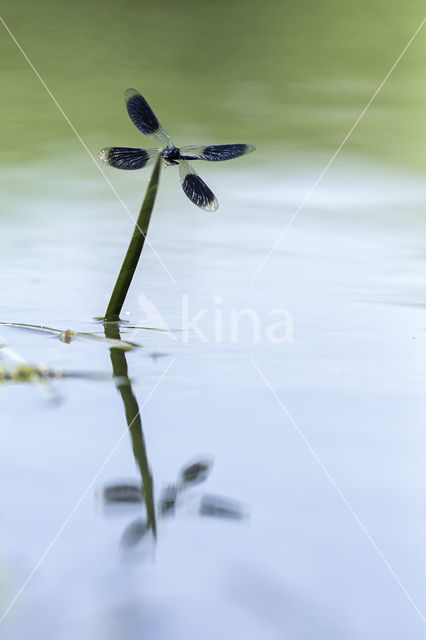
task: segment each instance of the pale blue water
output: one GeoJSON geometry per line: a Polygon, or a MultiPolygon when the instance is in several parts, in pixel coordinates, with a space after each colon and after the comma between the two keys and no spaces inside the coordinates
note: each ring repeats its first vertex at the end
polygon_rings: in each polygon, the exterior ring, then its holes
{"type": "MultiPolygon", "coordinates": [[[[89,490],[3,623],[7,638],[133,638],[144,634],[152,638],[214,637],[241,634],[248,638],[309,637],[387,638],[422,637],[423,622],[333,485],[334,481],[421,610],[425,598],[423,533],[424,435],[424,319],[421,284],[424,278],[422,212],[424,187],[410,176],[349,164],[331,171],[255,280],[251,276],[317,174],[317,162],[294,167],[280,183],[276,168],[287,161],[276,157],[269,171],[255,165],[223,169],[215,186],[222,207],[211,217],[186,204],[173,171],[166,171],[149,239],[176,280],[174,285],[150,249],[146,249],[125,308],[129,324],[146,324],[137,300],[142,295],[156,305],[172,334],[123,328],[123,337],[144,345],[126,355],[139,405],[156,498],[187,461],[211,455],[215,464],[205,484],[193,488],[173,517],[159,521],[157,546],[148,537],[130,553],[120,548],[121,533],[144,510],[137,506],[123,510],[103,509],[99,491],[109,482],[138,479],[118,393],[112,379],[52,381],[56,403],[34,384],[7,384],[2,389],[2,451],[1,601],[6,608],[91,482],[89,490]],[[250,515],[241,521],[197,516],[198,501],[204,492],[234,498],[250,515]],[[287,309],[292,319],[293,343],[272,344],[265,339],[271,309],[287,309]],[[254,308],[260,317],[260,343],[253,344],[249,321],[242,330],[238,343],[231,343],[231,312],[254,308]],[[192,332],[184,344],[181,323],[182,294],[187,294],[190,314],[206,309],[199,327],[210,342],[202,344],[192,332]],[[216,310],[221,309],[223,342],[214,343],[216,310]],[[93,482],[94,476],[113,450],[111,458],[93,482]],[[281,407],[262,375],[283,403],[281,407]],[[166,376],[149,396],[168,366],[166,376]]],[[[1,244],[6,293],[2,321],[34,322],[62,329],[101,332],[102,327],[90,319],[102,312],[132,224],[111,199],[107,207],[85,205],[87,195],[103,188],[95,179],[82,182],[74,201],[59,207],[57,198],[14,196],[16,216],[9,220],[1,244]]],[[[65,344],[54,336],[1,327],[1,342],[32,364],[109,375],[109,345],[84,339],[65,344]]],[[[134,184],[128,201],[137,200],[134,184]]]]}

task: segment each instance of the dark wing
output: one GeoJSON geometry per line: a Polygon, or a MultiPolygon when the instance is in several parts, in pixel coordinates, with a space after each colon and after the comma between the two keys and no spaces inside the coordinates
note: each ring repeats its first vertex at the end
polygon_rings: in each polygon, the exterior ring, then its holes
{"type": "Polygon", "coordinates": [[[139,92],[134,89],[130,88],[125,91],[125,100],[128,113],[132,121],[140,131],[165,147],[174,145],[167,133],[161,125],[148,103],[139,92]]]}
{"type": "Polygon", "coordinates": [[[186,146],[180,148],[181,157],[185,159],[193,160],[220,161],[229,160],[251,152],[255,150],[255,146],[248,144],[226,144],[224,145],[196,146],[186,146]]]}
{"type": "Polygon", "coordinates": [[[112,147],[102,149],[99,154],[99,159],[113,167],[126,170],[134,170],[143,168],[152,163],[161,151],[156,149],[147,149],[120,147],[112,147]]]}
{"type": "Polygon", "coordinates": [[[183,190],[186,195],[194,204],[207,211],[215,211],[218,207],[218,203],[213,193],[209,188],[197,174],[191,166],[185,160],[181,160],[179,166],[180,176],[183,190]]]}

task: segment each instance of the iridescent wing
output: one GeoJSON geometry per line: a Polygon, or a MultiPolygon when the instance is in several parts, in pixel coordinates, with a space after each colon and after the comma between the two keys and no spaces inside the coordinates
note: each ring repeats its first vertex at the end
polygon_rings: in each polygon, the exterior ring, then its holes
{"type": "Polygon", "coordinates": [[[192,160],[221,161],[233,159],[251,152],[255,150],[255,146],[248,144],[227,144],[223,145],[215,145],[205,146],[201,145],[193,146],[185,146],[180,148],[180,154],[183,159],[192,160]]]}
{"type": "Polygon", "coordinates": [[[183,190],[186,195],[194,204],[207,211],[215,211],[218,207],[218,203],[215,196],[209,188],[197,174],[191,166],[184,160],[180,160],[179,167],[181,182],[183,190]]]}
{"type": "Polygon", "coordinates": [[[148,103],[139,92],[134,89],[130,88],[125,91],[125,102],[128,113],[132,121],[138,129],[163,147],[174,146],[173,142],[158,120],[148,103]]]}
{"type": "Polygon", "coordinates": [[[155,149],[147,149],[120,147],[112,147],[102,149],[99,154],[99,159],[109,165],[116,168],[126,170],[134,170],[143,168],[150,165],[157,157],[161,150],[155,149]]]}

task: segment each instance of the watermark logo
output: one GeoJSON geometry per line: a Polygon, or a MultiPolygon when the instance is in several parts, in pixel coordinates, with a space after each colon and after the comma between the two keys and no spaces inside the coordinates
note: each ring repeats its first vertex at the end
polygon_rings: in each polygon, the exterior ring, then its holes
{"type": "Polygon", "coordinates": [[[182,294],[177,305],[177,311],[174,315],[173,324],[165,320],[165,315],[147,296],[140,294],[137,299],[143,315],[138,324],[142,327],[164,332],[170,340],[186,344],[194,342],[205,343],[247,343],[258,344],[262,342],[267,342],[271,344],[293,343],[293,319],[291,313],[284,307],[259,310],[251,307],[241,307],[229,306],[221,296],[216,296],[209,300],[201,306],[191,299],[188,294],[182,294]]]}

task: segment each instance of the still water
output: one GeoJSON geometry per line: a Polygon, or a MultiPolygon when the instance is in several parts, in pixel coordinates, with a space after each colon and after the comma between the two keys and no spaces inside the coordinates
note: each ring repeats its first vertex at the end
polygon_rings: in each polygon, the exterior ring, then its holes
{"type": "MultiPolygon", "coordinates": [[[[199,212],[183,195],[175,168],[164,169],[146,246],[124,309],[120,336],[94,319],[103,314],[132,230],[130,219],[7,34],[1,33],[5,85],[15,101],[2,104],[3,137],[0,254],[2,297],[0,306],[1,406],[0,617],[0,636],[10,639],[233,638],[422,638],[426,605],[424,387],[425,383],[424,232],[424,85],[419,82],[426,39],[422,33],[260,271],[264,259],[422,18],[420,3],[390,23],[382,18],[386,4],[270,3],[261,14],[255,3],[205,5],[163,3],[144,12],[138,4],[72,7],[48,3],[20,8],[7,2],[3,16],[93,154],[106,145],[145,145],[124,112],[122,92],[133,85],[147,96],[177,143],[249,142],[258,145],[256,153],[229,163],[196,167],[220,201],[216,214],[199,212]],[[27,378],[30,365],[53,374],[27,378]],[[19,367],[25,381],[11,380],[19,367]]],[[[105,171],[132,214],[136,216],[150,173],[105,171]]]]}

